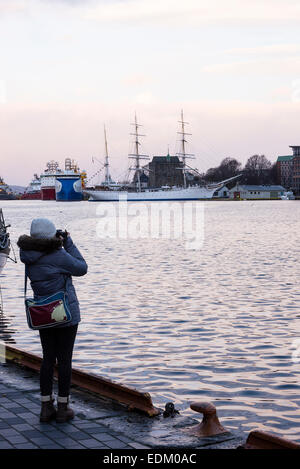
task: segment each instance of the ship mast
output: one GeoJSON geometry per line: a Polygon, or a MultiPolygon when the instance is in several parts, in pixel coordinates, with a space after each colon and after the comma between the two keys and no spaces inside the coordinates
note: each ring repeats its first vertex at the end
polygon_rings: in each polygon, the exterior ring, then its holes
{"type": "Polygon", "coordinates": [[[137,123],[137,117],[135,112],[135,121],[132,125],[134,126],[135,132],[129,134],[134,136],[135,138],[134,145],[135,143],[135,153],[129,154],[129,158],[134,158],[135,160],[135,166],[129,169],[136,171],[134,172],[137,176],[137,186],[138,192],[141,192],[141,182],[140,177],[142,170],[140,166],[140,160],[143,159],[149,159],[149,155],[141,155],[139,152],[139,146],[141,145],[139,141],[139,137],[146,136],[138,133],[138,128],[142,126],[141,125],[137,123]]]}
{"type": "Polygon", "coordinates": [[[109,171],[109,162],[108,151],[107,138],[105,124],[104,126],[104,130],[105,148],[105,161],[104,165],[105,171],[105,184],[108,185],[110,184],[111,180],[110,174],[109,171]]]}
{"type": "Polygon", "coordinates": [[[181,142],[181,151],[175,154],[177,154],[180,158],[181,156],[182,163],[182,167],[180,168],[183,172],[184,182],[184,188],[188,187],[187,186],[186,177],[187,168],[186,161],[187,158],[193,158],[193,156],[195,155],[186,153],[186,143],[188,143],[186,139],[186,135],[193,135],[185,131],[185,125],[189,123],[184,121],[183,110],[181,110],[181,119],[179,122],[181,125],[181,131],[177,132],[178,134],[182,135],[181,142]]]}

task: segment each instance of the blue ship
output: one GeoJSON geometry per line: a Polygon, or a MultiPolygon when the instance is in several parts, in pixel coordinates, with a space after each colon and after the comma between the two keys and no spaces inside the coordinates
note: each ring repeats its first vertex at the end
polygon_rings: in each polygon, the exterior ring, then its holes
{"type": "Polygon", "coordinates": [[[55,189],[56,193],[56,201],[80,201],[83,199],[82,188],[82,181],[80,172],[78,167],[68,158],[65,161],[65,170],[62,175],[56,176],[56,185],[55,189]]]}

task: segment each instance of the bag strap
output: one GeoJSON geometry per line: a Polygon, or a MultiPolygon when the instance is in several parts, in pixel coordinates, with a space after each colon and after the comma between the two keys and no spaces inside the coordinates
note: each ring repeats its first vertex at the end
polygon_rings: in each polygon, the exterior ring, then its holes
{"type": "MultiPolygon", "coordinates": [[[[27,290],[28,278],[27,271],[27,267],[25,264],[25,270],[24,287],[24,299],[26,299],[27,295],[27,290]]],[[[67,281],[69,276],[68,275],[64,275],[64,280],[65,280],[64,285],[65,293],[66,291],[66,287],[67,281]]]]}
{"type": "Polygon", "coordinates": [[[27,293],[27,288],[28,278],[27,271],[27,267],[25,264],[25,272],[24,287],[24,299],[26,299],[27,293]]]}

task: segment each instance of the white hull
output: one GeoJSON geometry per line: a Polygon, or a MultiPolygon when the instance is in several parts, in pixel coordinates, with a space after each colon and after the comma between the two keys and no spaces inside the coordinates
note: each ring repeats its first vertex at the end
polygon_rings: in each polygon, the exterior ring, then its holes
{"type": "Polygon", "coordinates": [[[113,190],[86,190],[83,192],[90,196],[89,201],[117,201],[121,200],[136,201],[151,201],[174,200],[188,200],[211,199],[214,193],[221,185],[216,185],[212,187],[199,187],[177,188],[166,190],[147,190],[140,192],[132,192],[113,190]]]}

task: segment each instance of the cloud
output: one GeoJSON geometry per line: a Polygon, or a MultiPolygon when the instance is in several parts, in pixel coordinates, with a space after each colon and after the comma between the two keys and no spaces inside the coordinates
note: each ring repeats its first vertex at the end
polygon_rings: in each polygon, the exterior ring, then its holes
{"type": "Polygon", "coordinates": [[[246,22],[248,23],[300,21],[300,5],[292,0],[243,0],[243,2],[236,0],[211,0],[208,2],[205,0],[168,0],[128,0],[105,3],[97,3],[92,7],[87,7],[83,13],[86,19],[108,22],[112,21],[125,23],[132,22],[144,22],[171,23],[182,24],[187,21],[193,24],[218,23],[235,23],[246,22]]]}
{"type": "Polygon", "coordinates": [[[275,44],[263,46],[248,48],[235,48],[229,49],[224,51],[224,54],[229,55],[257,56],[276,56],[281,55],[288,56],[294,56],[299,55],[300,51],[300,44],[294,44],[275,44]]]}
{"type": "Polygon", "coordinates": [[[140,73],[132,73],[123,77],[121,81],[124,85],[131,87],[141,87],[146,85],[153,81],[153,78],[148,75],[140,73]]]}
{"type": "Polygon", "coordinates": [[[97,0],[38,0],[42,3],[60,3],[65,4],[71,6],[80,6],[84,5],[88,3],[96,3],[99,1],[97,0]]]}
{"type": "Polygon", "coordinates": [[[294,74],[291,76],[300,76],[300,58],[287,58],[281,59],[262,59],[243,61],[228,63],[223,63],[208,65],[202,67],[202,72],[209,73],[219,73],[258,75],[260,74],[281,75],[287,76],[289,74],[294,74]]]}
{"type": "Polygon", "coordinates": [[[0,0],[0,16],[6,15],[9,14],[13,14],[25,12],[27,10],[29,1],[27,2],[24,0],[0,0]]]}

